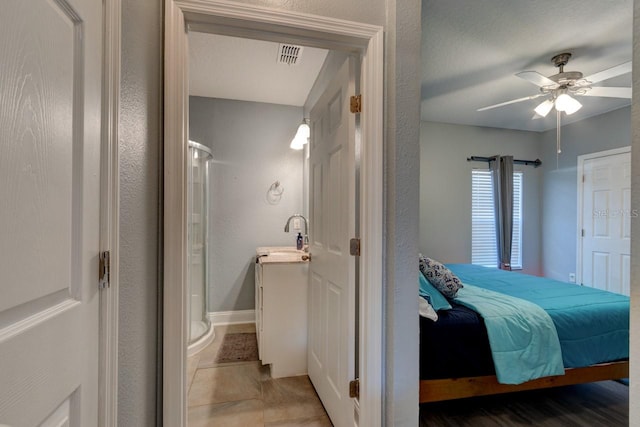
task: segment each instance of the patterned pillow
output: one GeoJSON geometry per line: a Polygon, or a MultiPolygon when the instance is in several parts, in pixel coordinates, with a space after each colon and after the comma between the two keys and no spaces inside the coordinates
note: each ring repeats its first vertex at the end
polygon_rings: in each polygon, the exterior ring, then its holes
{"type": "Polygon", "coordinates": [[[427,278],[427,280],[447,298],[455,298],[459,289],[463,287],[463,285],[457,276],[441,263],[432,259],[420,255],[419,260],[419,265],[421,273],[427,278]]]}

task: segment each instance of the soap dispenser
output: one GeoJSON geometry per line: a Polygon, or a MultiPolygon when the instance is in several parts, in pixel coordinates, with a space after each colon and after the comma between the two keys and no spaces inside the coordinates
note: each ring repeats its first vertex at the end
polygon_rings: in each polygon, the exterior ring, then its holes
{"type": "Polygon", "coordinates": [[[297,250],[302,250],[303,248],[303,237],[301,233],[299,232],[296,239],[296,246],[297,250]]]}

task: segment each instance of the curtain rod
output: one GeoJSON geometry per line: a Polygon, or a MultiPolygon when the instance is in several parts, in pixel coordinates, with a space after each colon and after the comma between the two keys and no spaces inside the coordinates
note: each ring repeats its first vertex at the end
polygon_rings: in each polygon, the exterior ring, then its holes
{"type": "MultiPolygon", "coordinates": [[[[537,168],[537,167],[541,165],[542,163],[540,159],[532,160],[522,160],[514,159],[512,162],[517,164],[532,165],[537,168]]],[[[486,157],[476,156],[472,156],[467,158],[467,161],[479,161],[490,162],[495,160],[495,157],[486,157]]]]}

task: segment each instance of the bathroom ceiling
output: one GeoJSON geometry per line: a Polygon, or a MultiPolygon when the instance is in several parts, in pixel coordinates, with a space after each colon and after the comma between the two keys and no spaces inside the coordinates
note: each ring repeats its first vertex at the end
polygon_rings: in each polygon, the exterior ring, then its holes
{"type": "Polygon", "coordinates": [[[278,62],[279,43],[202,33],[192,32],[189,35],[189,95],[299,106],[303,106],[329,51],[323,49],[304,47],[295,66],[278,62]]]}
{"type": "MultiPolygon", "coordinates": [[[[520,71],[535,70],[546,76],[558,73],[550,59],[558,53],[569,52],[573,55],[564,71],[581,71],[586,76],[631,60],[632,56],[632,30],[633,0],[559,0],[555,1],[471,0],[422,0],[422,51],[421,120],[440,122],[535,131],[543,131],[556,128],[556,115],[550,113],[545,119],[531,120],[533,109],[544,99],[540,98],[477,113],[478,108],[538,93],[538,87],[514,75],[520,71]]],[[[629,105],[631,100],[614,98],[578,97],[584,108],[570,116],[562,115],[563,123],[569,123],[629,105]]],[[[631,73],[602,82],[593,86],[631,86],[631,73]]]]}

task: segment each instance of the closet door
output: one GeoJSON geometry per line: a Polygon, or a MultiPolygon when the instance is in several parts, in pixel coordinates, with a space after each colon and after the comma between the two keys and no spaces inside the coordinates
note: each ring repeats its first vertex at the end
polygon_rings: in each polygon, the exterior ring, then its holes
{"type": "Polygon", "coordinates": [[[98,328],[99,300],[98,279],[100,184],[102,43],[102,2],[86,0],[7,0],[0,4],[0,134],[0,315],[0,423],[12,426],[96,426],[98,422],[98,328]]]}
{"type": "Polygon", "coordinates": [[[582,205],[582,219],[583,229],[581,238],[582,252],[582,265],[581,278],[584,285],[626,295],[630,295],[630,232],[631,218],[638,216],[638,212],[632,211],[630,202],[631,188],[631,160],[630,151],[622,153],[606,154],[584,160],[583,166],[582,205]]]}

